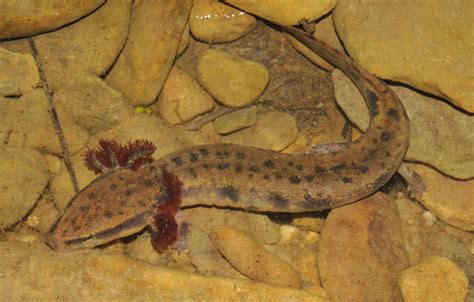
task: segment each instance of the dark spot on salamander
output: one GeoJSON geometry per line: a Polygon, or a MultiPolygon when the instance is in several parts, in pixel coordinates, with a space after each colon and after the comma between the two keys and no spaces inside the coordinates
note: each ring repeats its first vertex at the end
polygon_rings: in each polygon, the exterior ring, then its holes
{"type": "Polygon", "coordinates": [[[374,116],[378,115],[379,111],[379,104],[378,106],[379,99],[377,95],[372,91],[369,91],[367,94],[367,101],[370,115],[373,116],[374,116]]]}
{"type": "Polygon", "coordinates": [[[268,168],[270,169],[274,167],[274,162],[272,160],[268,159],[263,162],[263,167],[268,168]]]}
{"type": "Polygon", "coordinates": [[[266,174],[264,174],[263,177],[263,179],[268,180],[270,180],[270,175],[266,174]]]}
{"type": "Polygon", "coordinates": [[[177,157],[172,158],[172,160],[177,166],[182,165],[183,162],[180,156],[175,156],[177,157]]]}
{"type": "Polygon", "coordinates": [[[155,183],[154,179],[150,178],[140,178],[138,181],[139,184],[147,187],[153,186],[155,183]]]}
{"type": "Polygon", "coordinates": [[[131,189],[126,189],[124,193],[126,197],[127,196],[130,196],[135,192],[131,189]]]}
{"type": "Polygon", "coordinates": [[[322,174],[327,172],[327,170],[323,167],[319,166],[315,166],[315,168],[314,169],[317,174],[322,174]]]}
{"type": "Polygon", "coordinates": [[[193,153],[195,152],[189,154],[190,158],[191,163],[192,162],[195,162],[199,160],[199,154],[197,153],[193,153]]]}
{"type": "Polygon", "coordinates": [[[297,164],[295,167],[296,169],[300,171],[304,170],[304,166],[300,164],[297,164]]]}
{"type": "Polygon", "coordinates": [[[113,213],[109,210],[105,210],[104,212],[104,216],[107,218],[109,218],[109,219],[113,217],[113,213]]]}
{"type": "Polygon", "coordinates": [[[391,107],[388,111],[388,116],[393,120],[397,122],[400,120],[399,114],[396,109],[392,108],[391,107]]]}
{"type": "Polygon", "coordinates": [[[391,157],[391,153],[388,151],[386,151],[385,154],[386,157],[391,157]]]}
{"type": "Polygon", "coordinates": [[[236,152],[236,158],[241,159],[241,160],[245,159],[245,153],[240,151],[236,152]]]}
{"type": "Polygon", "coordinates": [[[393,139],[394,137],[394,136],[391,132],[387,131],[383,131],[381,134],[380,138],[383,142],[387,142],[393,139]]]}
{"type": "Polygon", "coordinates": [[[253,173],[249,173],[248,176],[249,178],[253,178],[254,174],[253,173]]]}
{"type": "Polygon", "coordinates": [[[127,200],[123,199],[122,198],[119,202],[119,204],[122,208],[123,207],[127,206],[127,200]]]}
{"type": "Polygon", "coordinates": [[[370,170],[369,169],[367,166],[357,166],[357,168],[360,172],[365,174],[366,173],[370,170]]]}
{"type": "Polygon", "coordinates": [[[302,201],[302,205],[305,209],[310,210],[317,211],[325,209],[331,208],[332,204],[330,200],[329,199],[321,198],[315,198],[308,194],[303,195],[305,199],[306,200],[302,201]]]}
{"type": "Polygon", "coordinates": [[[115,183],[112,183],[109,187],[111,191],[115,191],[118,187],[115,183]]]}
{"type": "Polygon", "coordinates": [[[271,202],[278,208],[287,208],[288,204],[289,204],[289,200],[286,198],[277,193],[272,193],[274,192],[270,193],[268,197],[271,202]]]}
{"type": "Polygon", "coordinates": [[[331,173],[332,172],[336,172],[335,173],[339,172],[339,171],[344,169],[347,168],[347,165],[344,163],[337,165],[330,168],[331,173]]]}
{"type": "Polygon", "coordinates": [[[313,175],[305,175],[304,178],[306,181],[307,182],[312,182],[315,178],[315,176],[313,175]]]}
{"type": "Polygon", "coordinates": [[[203,164],[202,167],[207,170],[209,170],[211,168],[209,164],[203,164]]]}
{"type": "Polygon", "coordinates": [[[222,198],[228,198],[233,202],[237,202],[239,199],[239,190],[235,188],[235,187],[231,185],[227,185],[219,189],[219,194],[221,197],[222,198]]]}
{"type": "Polygon", "coordinates": [[[288,161],[287,164],[287,165],[292,167],[293,166],[296,164],[292,161],[288,161]]]}
{"type": "Polygon", "coordinates": [[[195,169],[191,167],[189,167],[188,170],[189,174],[194,178],[197,178],[197,173],[195,169]]]}
{"type": "Polygon", "coordinates": [[[230,154],[226,151],[216,151],[215,154],[216,157],[220,159],[226,159],[229,155],[230,154]]]}
{"type": "Polygon", "coordinates": [[[227,169],[231,166],[230,165],[229,163],[220,163],[217,165],[218,169],[222,170],[227,169]]]}
{"type": "Polygon", "coordinates": [[[244,167],[240,164],[235,164],[235,165],[234,169],[236,173],[240,174],[242,172],[243,168],[244,167]]]}
{"type": "Polygon", "coordinates": [[[352,178],[348,177],[344,177],[343,176],[342,181],[347,184],[352,183],[353,179],[352,181],[352,178]]]}
{"type": "Polygon", "coordinates": [[[140,199],[138,203],[140,204],[138,205],[142,205],[140,206],[144,207],[146,206],[146,201],[144,199],[140,199]]]}
{"type": "Polygon", "coordinates": [[[290,183],[295,184],[297,184],[301,182],[301,178],[299,176],[293,175],[289,177],[289,179],[290,183]]]}
{"type": "Polygon", "coordinates": [[[155,166],[153,165],[148,165],[148,170],[150,171],[154,171],[155,170],[155,166]]]}
{"type": "Polygon", "coordinates": [[[260,170],[260,168],[259,167],[255,165],[251,165],[248,169],[250,171],[255,172],[259,172],[260,170]]]}
{"type": "Polygon", "coordinates": [[[79,208],[80,212],[84,215],[87,215],[89,212],[89,206],[80,206],[79,208]]]}
{"type": "Polygon", "coordinates": [[[210,152],[206,149],[203,148],[199,149],[199,151],[203,156],[207,156],[209,153],[210,152]]]}
{"type": "Polygon", "coordinates": [[[277,173],[274,174],[277,179],[282,179],[283,177],[283,175],[282,174],[277,172],[277,173]]]}
{"type": "Polygon", "coordinates": [[[89,199],[95,199],[97,198],[97,194],[94,192],[90,192],[90,194],[89,192],[87,196],[88,198],[89,199]]]}

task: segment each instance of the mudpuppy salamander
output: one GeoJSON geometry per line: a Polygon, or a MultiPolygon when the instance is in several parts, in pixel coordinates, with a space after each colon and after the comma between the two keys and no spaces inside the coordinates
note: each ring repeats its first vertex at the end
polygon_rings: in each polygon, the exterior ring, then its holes
{"type": "Polygon", "coordinates": [[[359,89],[366,101],[371,119],[366,132],[360,138],[337,151],[321,154],[287,154],[246,146],[222,144],[192,146],[172,153],[135,171],[120,169],[97,177],[71,200],[63,216],[55,225],[47,236],[47,241],[50,246],[60,251],[94,247],[138,232],[152,223],[155,206],[163,199],[162,178],[163,168],[179,177],[182,207],[201,204],[232,207],[258,211],[283,212],[309,212],[342,206],[370,195],[388,181],[398,168],[406,152],[409,141],[409,126],[406,112],[395,94],[382,81],[365,71],[346,55],[324,42],[316,39],[302,31],[292,27],[281,27],[285,31],[345,73],[359,89]]]}

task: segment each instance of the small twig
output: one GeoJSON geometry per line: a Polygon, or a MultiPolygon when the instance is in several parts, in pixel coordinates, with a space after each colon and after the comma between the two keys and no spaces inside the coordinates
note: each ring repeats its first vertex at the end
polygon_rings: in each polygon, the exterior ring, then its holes
{"type": "Polygon", "coordinates": [[[183,124],[184,128],[191,131],[194,131],[198,130],[208,123],[223,115],[230,113],[236,110],[241,109],[239,108],[235,108],[221,107],[221,108],[204,115],[199,118],[188,123],[183,124]]]}
{"type": "Polygon", "coordinates": [[[32,52],[39,75],[42,86],[48,100],[50,107],[50,113],[54,129],[59,140],[63,158],[69,175],[73,186],[74,193],[79,193],[79,188],[77,180],[70,157],[68,146],[65,139],[64,133],[60,124],[58,116],[57,111],[52,100],[52,96],[53,94],[49,87],[38,53],[36,46],[32,38],[28,38],[28,42],[32,52]]]}

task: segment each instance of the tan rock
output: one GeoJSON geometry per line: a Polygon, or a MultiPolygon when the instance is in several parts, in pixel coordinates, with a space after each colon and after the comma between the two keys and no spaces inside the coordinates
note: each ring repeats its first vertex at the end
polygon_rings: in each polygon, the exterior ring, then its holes
{"type": "Polygon", "coordinates": [[[207,277],[174,270],[162,269],[142,261],[138,261],[122,255],[103,253],[96,250],[65,253],[54,252],[42,245],[2,241],[0,245],[0,264],[3,276],[0,297],[8,301],[25,300],[82,300],[86,301],[95,300],[156,300],[165,301],[188,300],[213,300],[232,299],[237,296],[256,301],[295,300],[301,300],[321,302],[329,300],[301,290],[272,286],[245,280],[230,278],[207,277]],[[41,272],[41,277],[30,272],[32,268],[41,272]]]}
{"type": "Polygon", "coordinates": [[[417,199],[429,210],[446,223],[467,231],[474,231],[474,204],[473,200],[474,192],[474,179],[462,181],[453,179],[446,176],[429,167],[419,164],[409,164],[408,166],[420,175],[426,187],[421,196],[417,199]]]}
{"type": "Polygon", "coordinates": [[[0,3],[0,40],[22,37],[36,34],[56,29],[64,25],[74,21],[86,15],[104,3],[104,0],[75,0],[71,1],[53,0],[39,2],[32,0],[27,1],[23,0],[2,0],[0,3]]]}
{"type": "Polygon", "coordinates": [[[250,32],[257,22],[254,17],[235,8],[227,5],[216,0],[195,0],[193,6],[190,17],[190,21],[191,31],[194,37],[199,40],[211,43],[215,43],[230,42],[236,40],[250,32]]]}
{"type": "Polygon", "coordinates": [[[251,107],[236,111],[230,113],[217,118],[213,124],[215,129],[217,133],[222,134],[228,134],[248,127],[252,126],[256,123],[257,113],[257,107],[251,105],[251,107]]]}
{"type": "Polygon", "coordinates": [[[93,134],[110,129],[129,117],[133,114],[133,108],[123,94],[111,87],[104,81],[100,77],[89,75],[76,79],[64,87],[59,88],[55,93],[53,97],[53,101],[56,105],[58,110],[58,114],[62,115],[63,111],[67,111],[82,128],[87,129],[89,133],[93,134]]]}
{"type": "Polygon", "coordinates": [[[289,264],[268,251],[259,243],[255,241],[240,231],[232,227],[226,226],[218,226],[211,229],[210,237],[212,241],[223,255],[238,271],[252,279],[262,282],[274,285],[301,288],[302,284],[297,271],[289,264]]]}
{"type": "Polygon", "coordinates": [[[461,0],[451,4],[447,10],[445,0],[433,0],[426,6],[422,1],[414,10],[412,2],[376,1],[368,1],[361,3],[350,0],[338,1],[337,9],[333,15],[336,27],[338,33],[348,51],[357,62],[370,72],[382,78],[405,83],[427,92],[446,98],[456,105],[470,112],[474,112],[474,38],[472,31],[472,23],[473,9],[471,0],[461,0]],[[443,20],[442,27],[439,20],[443,20]]]}
{"type": "Polygon", "coordinates": [[[466,301],[466,297],[468,288],[468,279],[462,270],[454,263],[449,259],[445,257],[429,257],[420,262],[416,265],[402,272],[400,279],[400,288],[405,302],[426,301],[440,302],[449,301],[455,302],[457,301],[461,302],[466,301]]]}
{"type": "Polygon", "coordinates": [[[7,124],[0,122],[0,143],[6,143],[8,138],[8,136],[10,132],[10,128],[7,124]]]}
{"type": "Polygon", "coordinates": [[[401,301],[401,296],[398,286],[398,275],[409,265],[407,256],[404,250],[397,208],[389,196],[382,193],[377,193],[370,197],[349,205],[334,209],[330,213],[323,228],[319,245],[319,251],[318,266],[322,284],[334,301],[401,301]]]}
{"type": "MultiPolygon", "coordinates": [[[[340,51],[345,52],[344,48],[339,39],[335,30],[332,15],[329,15],[318,21],[315,25],[315,31],[313,36],[318,39],[324,41],[328,43],[340,51]]],[[[312,62],[325,70],[330,71],[334,70],[333,66],[314,52],[299,42],[289,34],[285,34],[288,41],[292,46],[300,52],[312,62]]]]}
{"type": "Polygon", "coordinates": [[[192,264],[194,265],[199,273],[206,276],[214,276],[249,279],[241,274],[234,268],[231,265],[222,255],[216,248],[209,238],[208,234],[195,225],[193,224],[189,233],[186,239],[187,246],[191,259],[192,264]]]}
{"type": "Polygon", "coordinates": [[[0,176],[0,208],[0,231],[21,220],[33,207],[43,193],[49,180],[49,175],[47,169],[47,164],[39,152],[31,149],[14,147],[3,144],[0,144],[0,176]]]}
{"type": "MultiPolygon", "coordinates": [[[[418,202],[401,194],[396,201],[400,217],[405,249],[407,252],[411,266],[415,265],[424,259],[431,256],[443,256],[452,259],[456,259],[456,264],[460,266],[465,272],[469,279],[472,279],[474,275],[474,260],[473,253],[474,233],[465,231],[451,226],[445,223],[441,220],[427,222],[425,217],[426,209],[418,202]]],[[[470,290],[467,301],[471,301],[474,296],[474,291],[470,290]]]]}
{"type": "Polygon", "coordinates": [[[2,71],[0,74],[0,96],[19,96],[25,92],[33,89],[39,82],[39,77],[36,65],[32,56],[8,51],[7,49],[0,48],[0,70],[2,71]]]}
{"type": "Polygon", "coordinates": [[[187,218],[191,223],[193,227],[196,227],[203,231],[208,232],[214,227],[221,225],[231,226],[249,235],[256,240],[264,244],[276,244],[280,239],[280,234],[278,225],[271,221],[266,214],[253,213],[249,213],[238,211],[233,211],[211,208],[198,208],[190,208],[183,211],[187,218]]]}
{"type": "Polygon", "coordinates": [[[282,148],[281,152],[286,153],[303,153],[307,151],[308,150],[308,146],[309,140],[305,135],[299,132],[295,140],[289,145],[283,149],[282,148]]]}
{"type": "Polygon", "coordinates": [[[275,111],[269,111],[257,115],[257,122],[253,127],[247,128],[223,137],[222,142],[252,146],[279,151],[283,149],[293,142],[294,142],[298,135],[298,130],[295,119],[291,114],[275,111]]]}
{"type": "Polygon", "coordinates": [[[165,120],[173,124],[179,124],[190,120],[204,113],[211,111],[215,105],[211,96],[205,91],[201,87],[189,74],[175,67],[174,66],[171,70],[160,94],[158,102],[158,107],[161,117],[165,120]]]}
{"type": "Polygon", "coordinates": [[[279,24],[288,25],[296,25],[303,20],[311,22],[319,18],[327,13],[336,5],[337,1],[333,0],[311,0],[307,1],[295,0],[262,0],[258,1],[252,0],[226,0],[224,1],[242,10],[279,24]]]}
{"type": "Polygon", "coordinates": [[[267,86],[269,79],[269,72],[263,65],[257,62],[240,58],[219,50],[207,49],[198,60],[198,78],[200,82],[210,94],[225,105],[231,107],[242,107],[248,105],[256,100],[264,91],[267,86]]]}
{"type": "MultiPolygon", "coordinates": [[[[402,102],[409,116],[411,132],[410,145],[405,159],[426,163],[453,177],[461,179],[468,179],[474,177],[474,130],[474,117],[463,113],[436,99],[423,95],[404,87],[391,86],[402,102]]],[[[339,105],[353,123],[361,129],[365,129],[369,120],[368,114],[364,100],[358,91],[341,71],[335,70],[332,75],[336,99],[339,105]]]]}
{"type": "MultiPolygon", "coordinates": [[[[27,147],[37,149],[46,153],[52,153],[58,155],[62,155],[58,137],[53,127],[50,112],[50,105],[42,89],[34,89],[24,94],[17,100],[13,101],[4,99],[0,101],[0,119],[10,126],[10,131],[7,141],[8,145],[27,147]]],[[[86,143],[88,139],[88,133],[74,122],[71,116],[67,114],[62,114],[59,118],[65,137],[69,147],[69,152],[73,154],[79,151],[86,143]]]]}
{"type": "Polygon", "coordinates": [[[120,90],[129,98],[133,105],[147,105],[152,103],[158,95],[173,64],[192,4],[191,0],[167,0],[165,1],[142,1],[137,3],[133,9],[130,31],[126,45],[106,79],[110,85],[120,90]]]}
{"type": "MultiPolygon", "coordinates": [[[[127,36],[129,24],[131,0],[117,0],[115,1],[108,1],[96,11],[77,22],[53,32],[34,37],[34,39],[45,74],[50,87],[53,91],[63,86],[72,80],[85,74],[103,75],[111,66],[122,48],[127,36]]],[[[19,44],[26,43],[26,47],[21,50],[27,53],[32,53],[25,39],[0,44],[5,47],[22,48],[19,44]]]]}
{"type": "Polygon", "coordinates": [[[54,203],[49,201],[45,199],[41,199],[28,217],[26,223],[28,226],[37,230],[42,234],[46,234],[57,220],[60,216],[59,212],[56,208],[54,203]]]}
{"type": "Polygon", "coordinates": [[[189,22],[187,22],[184,29],[178,46],[177,53],[177,57],[181,56],[187,48],[189,44],[190,38],[190,27],[189,22]]]}
{"type": "Polygon", "coordinates": [[[319,232],[322,230],[325,220],[326,219],[319,218],[307,217],[303,217],[301,218],[297,218],[293,219],[293,223],[300,228],[304,230],[310,231],[319,232]]]}

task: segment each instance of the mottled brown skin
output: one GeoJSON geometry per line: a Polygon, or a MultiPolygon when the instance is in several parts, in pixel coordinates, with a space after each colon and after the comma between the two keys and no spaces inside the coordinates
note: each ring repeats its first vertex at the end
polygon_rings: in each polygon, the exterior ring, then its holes
{"type": "Polygon", "coordinates": [[[137,172],[122,170],[112,172],[96,179],[73,198],[63,217],[52,230],[48,239],[49,245],[58,250],[67,250],[94,246],[135,233],[150,224],[156,202],[164,198],[161,187],[161,169],[165,168],[180,178],[182,207],[201,204],[233,207],[259,211],[284,212],[308,212],[337,207],[356,201],[373,193],[395,173],[405,155],[409,141],[409,127],[406,113],[396,95],[379,79],[365,71],[348,57],[324,42],[316,40],[302,31],[289,27],[281,27],[285,31],[340,69],[351,79],[361,92],[368,105],[371,121],[364,135],[336,152],[321,154],[284,154],[272,151],[237,145],[205,145],[188,147],[168,155],[144,167],[137,172]],[[90,212],[82,211],[80,207],[88,207],[90,212]]]}

